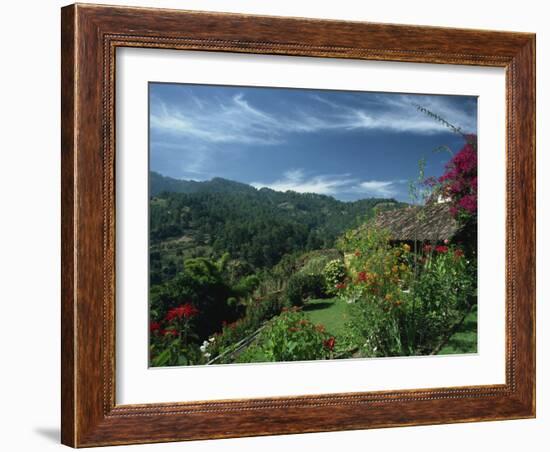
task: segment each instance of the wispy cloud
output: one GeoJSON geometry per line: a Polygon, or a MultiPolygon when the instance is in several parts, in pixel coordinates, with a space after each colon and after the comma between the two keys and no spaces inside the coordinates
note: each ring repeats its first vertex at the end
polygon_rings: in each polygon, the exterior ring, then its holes
{"type": "Polygon", "coordinates": [[[270,130],[269,125],[277,122],[274,118],[251,107],[243,99],[242,95],[236,95],[227,102],[212,100],[199,100],[195,95],[189,98],[193,105],[186,102],[179,106],[169,105],[159,99],[153,99],[150,120],[150,125],[153,130],[179,136],[184,136],[205,142],[218,143],[275,144],[279,142],[276,131],[270,130]]]}
{"type": "Polygon", "coordinates": [[[431,134],[445,131],[445,126],[418,110],[417,106],[423,107],[438,115],[465,132],[474,132],[477,128],[476,116],[470,114],[463,109],[457,107],[455,103],[451,102],[449,96],[392,94],[377,94],[370,96],[366,102],[338,103],[327,99],[321,95],[314,94],[310,98],[331,108],[343,127],[347,129],[360,129],[418,133],[419,134],[431,134]]]}
{"type": "Polygon", "coordinates": [[[318,175],[307,177],[302,169],[292,169],[284,173],[282,178],[272,182],[254,182],[250,184],[257,188],[267,187],[277,191],[293,191],[301,193],[313,193],[331,195],[344,191],[348,187],[357,182],[356,179],[350,178],[348,174],[338,175],[318,175]]]}
{"type": "Polygon", "coordinates": [[[150,124],[152,129],[157,131],[198,140],[207,143],[235,143],[269,145],[279,144],[286,141],[289,134],[308,134],[323,131],[375,130],[424,134],[431,134],[445,131],[444,126],[416,109],[417,103],[429,109],[467,132],[476,131],[476,119],[450,101],[448,97],[436,96],[428,96],[373,94],[366,98],[350,95],[341,98],[337,101],[322,94],[311,94],[310,101],[288,106],[287,109],[274,111],[267,105],[260,106],[254,105],[241,92],[221,99],[217,97],[201,98],[193,94],[178,99],[178,104],[169,104],[158,98],[152,98],[150,124]]]}
{"type": "Polygon", "coordinates": [[[330,175],[315,175],[307,176],[303,169],[292,169],[285,172],[282,177],[272,182],[254,182],[250,184],[258,189],[266,187],[278,191],[293,191],[301,193],[312,193],[329,195],[355,194],[359,193],[371,196],[380,197],[393,197],[398,193],[400,185],[407,181],[402,180],[388,181],[381,181],[375,180],[363,181],[348,174],[330,175]]]}
{"type": "Polygon", "coordinates": [[[398,191],[398,184],[404,183],[401,180],[397,181],[385,181],[371,180],[362,182],[357,187],[358,191],[374,196],[385,197],[392,197],[396,195],[398,191]]]}

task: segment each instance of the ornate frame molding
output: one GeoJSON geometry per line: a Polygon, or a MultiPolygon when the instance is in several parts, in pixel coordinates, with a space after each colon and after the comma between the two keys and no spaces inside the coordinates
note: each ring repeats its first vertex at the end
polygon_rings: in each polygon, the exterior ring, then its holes
{"type": "Polygon", "coordinates": [[[84,5],[77,4],[62,8],[62,442],[73,447],[336,430],[534,417],[535,411],[535,38],[532,34],[254,16],[84,5]],[[412,62],[506,67],[507,142],[506,261],[506,384],[500,385],[307,396],[120,406],[115,404],[115,94],[116,49],[120,47],[141,47],[224,52],[256,53],[412,62]]]}

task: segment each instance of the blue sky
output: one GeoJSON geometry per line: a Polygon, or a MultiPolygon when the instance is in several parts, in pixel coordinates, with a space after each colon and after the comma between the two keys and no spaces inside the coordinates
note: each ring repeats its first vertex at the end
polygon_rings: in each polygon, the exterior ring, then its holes
{"type": "Polygon", "coordinates": [[[426,176],[440,176],[450,156],[449,152],[434,152],[438,147],[447,146],[455,153],[463,146],[463,139],[432,118],[417,110],[416,105],[420,105],[441,116],[467,133],[477,133],[477,97],[466,96],[419,95],[363,92],[151,83],[149,87],[150,105],[150,169],[177,179],[202,180],[220,177],[281,191],[290,190],[323,194],[347,201],[371,197],[391,197],[408,202],[408,181],[417,177],[419,159],[426,158],[426,176]]]}

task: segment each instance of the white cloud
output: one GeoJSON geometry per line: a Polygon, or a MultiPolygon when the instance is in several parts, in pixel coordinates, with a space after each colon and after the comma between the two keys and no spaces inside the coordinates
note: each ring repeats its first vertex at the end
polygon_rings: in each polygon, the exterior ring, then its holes
{"type": "Polygon", "coordinates": [[[271,112],[253,105],[247,100],[243,92],[226,99],[205,98],[199,99],[194,93],[183,97],[178,105],[169,105],[157,98],[152,98],[150,122],[152,129],[198,140],[207,143],[234,143],[272,145],[284,142],[290,133],[312,133],[329,130],[337,131],[356,130],[382,130],[398,132],[412,132],[422,134],[431,134],[444,131],[446,127],[434,119],[417,110],[416,105],[421,105],[467,132],[476,131],[476,123],[475,119],[449,101],[448,97],[436,96],[390,95],[384,94],[370,96],[367,100],[348,94],[345,98],[347,102],[336,102],[314,93],[309,97],[319,103],[321,108],[316,108],[312,105],[291,105],[284,114],[271,112]]]}
{"type": "Polygon", "coordinates": [[[250,184],[256,188],[269,188],[278,191],[293,191],[301,193],[314,193],[328,195],[332,195],[338,193],[343,192],[357,182],[357,179],[350,178],[348,174],[338,175],[319,175],[307,177],[302,169],[292,169],[284,173],[282,178],[271,183],[261,182],[254,182],[250,184]]]}
{"type": "Polygon", "coordinates": [[[403,181],[383,181],[371,180],[359,183],[357,187],[356,186],[357,191],[363,192],[374,196],[387,197],[391,197],[397,195],[397,185],[403,181]]]}
{"type": "Polygon", "coordinates": [[[284,172],[283,177],[272,182],[254,182],[250,184],[258,189],[266,187],[274,190],[283,192],[288,191],[293,191],[301,193],[312,193],[328,195],[345,194],[355,194],[359,193],[376,197],[393,197],[397,195],[399,191],[399,185],[405,183],[405,180],[394,180],[382,181],[376,180],[362,181],[353,177],[349,174],[329,175],[314,175],[308,177],[302,169],[292,169],[284,172]]]}
{"type": "Polygon", "coordinates": [[[186,136],[203,142],[214,143],[276,144],[281,141],[277,130],[270,129],[277,121],[273,118],[250,106],[240,93],[225,102],[200,100],[195,96],[190,97],[188,101],[177,107],[168,105],[159,99],[153,99],[150,120],[150,125],[152,129],[181,136],[186,136]]]}

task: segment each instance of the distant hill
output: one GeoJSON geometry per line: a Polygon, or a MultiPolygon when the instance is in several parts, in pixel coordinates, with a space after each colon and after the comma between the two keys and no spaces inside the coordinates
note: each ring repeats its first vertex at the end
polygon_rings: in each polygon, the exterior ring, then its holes
{"type": "Polygon", "coordinates": [[[163,192],[182,193],[188,194],[201,192],[202,193],[251,193],[257,190],[253,187],[246,184],[217,177],[207,181],[182,180],[164,176],[151,170],[150,174],[149,185],[150,196],[156,196],[163,192]]]}

